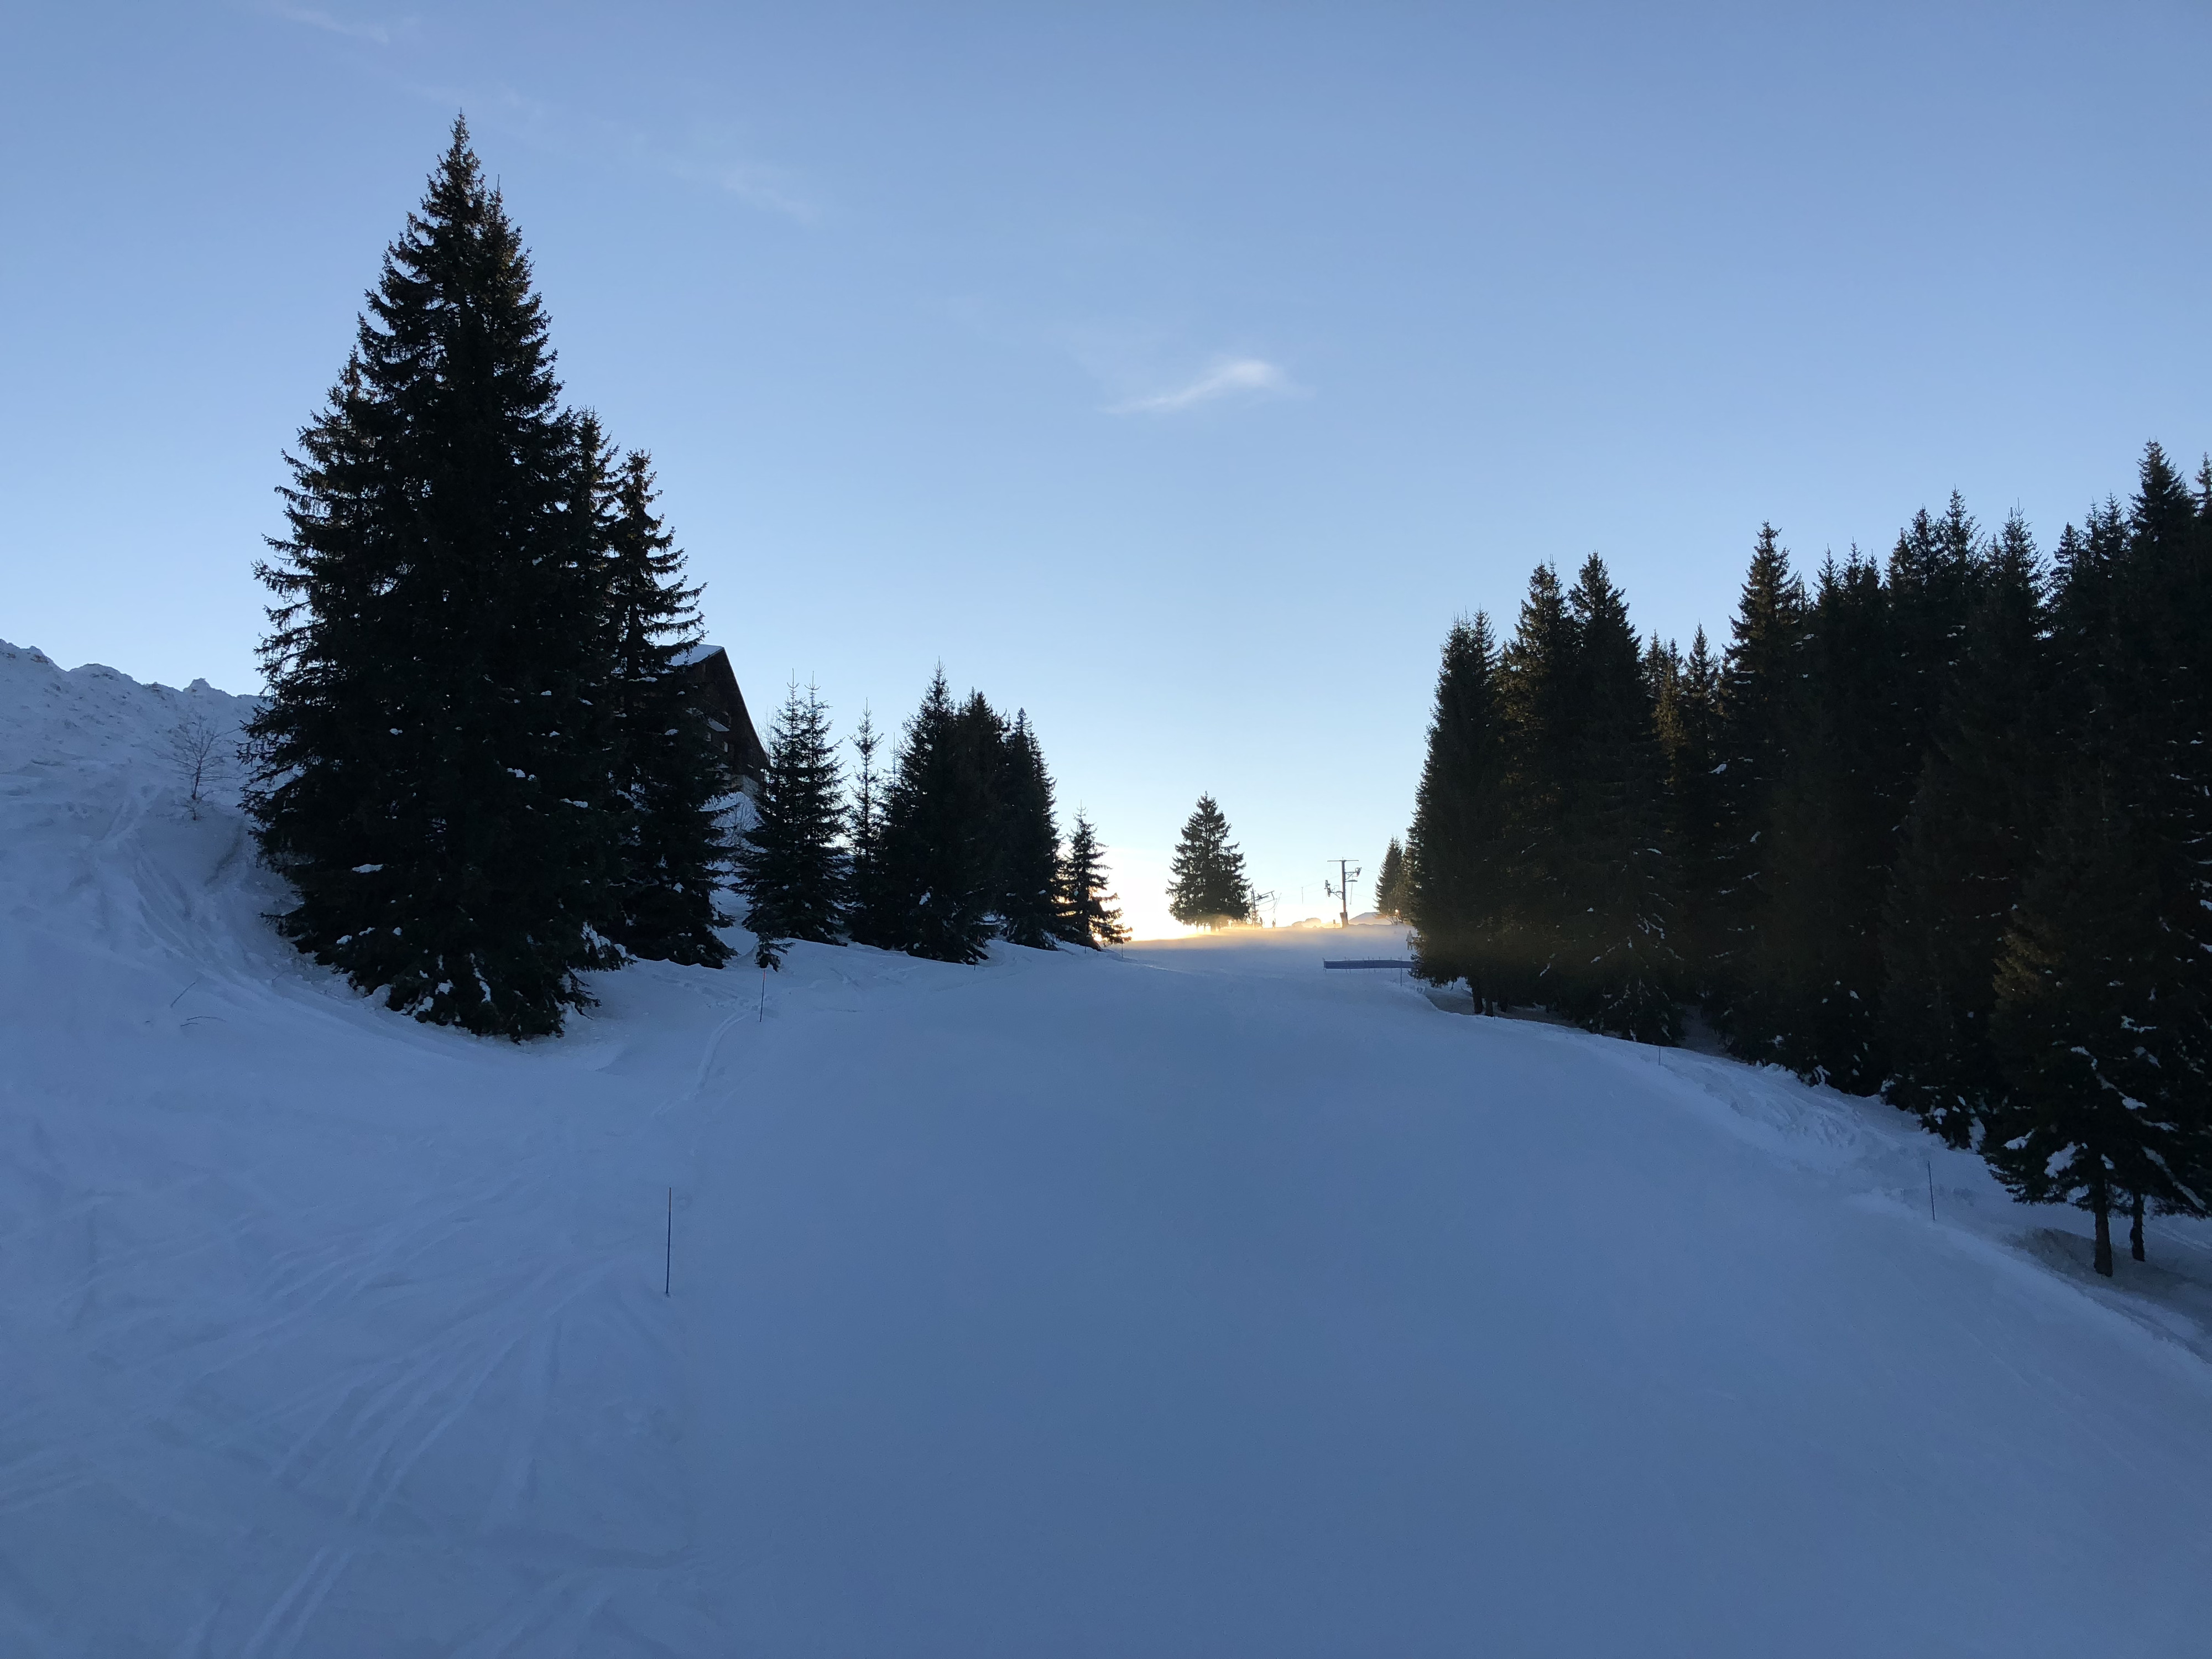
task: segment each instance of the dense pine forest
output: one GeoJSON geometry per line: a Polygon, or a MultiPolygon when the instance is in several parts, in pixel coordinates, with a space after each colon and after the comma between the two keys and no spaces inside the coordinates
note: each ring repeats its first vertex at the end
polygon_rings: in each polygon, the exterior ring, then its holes
{"type": "Polygon", "coordinates": [[[1637,639],[1624,597],[1594,555],[1566,585],[1550,566],[1536,569],[1509,640],[1480,613],[1447,636],[1399,897],[1424,978],[1467,985],[1480,1012],[1544,1007],[1594,1030],[1672,1043],[1698,1018],[1736,1053],[1858,1094],[1883,1094],[1954,1146],[1974,1146],[2020,1199],[2077,1203],[2096,1216],[2099,1270],[2110,1272],[2112,1218],[2128,1217],[2138,1259],[2145,1211],[2204,1214],[2212,1191],[2212,465],[2189,483],[2154,442],[2128,504],[2110,499],[2065,529],[2046,560],[2018,517],[1985,534],[1959,501],[1911,520],[1883,565],[1856,553],[1802,575],[1770,526],[1759,534],[1727,647],[1637,639]]]}
{"type": "Polygon", "coordinates": [[[824,705],[794,688],[775,725],[764,778],[739,778],[712,733],[687,665],[703,638],[699,594],[659,514],[650,457],[617,450],[591,413],[563,405],[544,314],[520,238],[459,122],[426,198],[388,252],[338,383],[300,438],[283,495],[289,529],[256,571],[276,597],[261,654],[270,691],[247,730],[248,807],[264,853],[298,896],[276,925],[303,951],[398,1012],[514,1039],[559,1032],[567,1013],[592,1003],[581,974],[648,957],[718,968],[728,958],[722,898],[735,877],[764,968],[793,939],[864,942],[963,963],[979,959],[988,940],[1101,946],[1121,937],[1093,828],[1080,816],[1063,848],[1042,751],[1025,714],[1007,722],[978,694],[956,705],[940,672],[883,773],[871,721],[856,732],[856,797],[848,804],[824,705]]]}

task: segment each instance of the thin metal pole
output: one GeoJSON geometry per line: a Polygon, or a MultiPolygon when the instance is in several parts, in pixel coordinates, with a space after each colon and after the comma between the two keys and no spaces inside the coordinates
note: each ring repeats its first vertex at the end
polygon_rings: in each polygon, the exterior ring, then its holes
{"type": "Polygon", "coordinates": [[[1936,1209],[1932,1182],[1932,1159],[1924,1159],[1924,1165],[1927,1170],[1927,1174],[1931,1222],[1936,1221],[1936,1209]]]}
{"type": "Polygon", "coordinates": [[[764,1006],[767,966],[763,964],[762,969],[759,1010],[757,1013],[757,1024],[764,1022],[764,1006]]]}
{"type": "Polygon", "coordinates": [[[668,1188],[667,1208],[667,1228],[665,1246],[665,1275],[664,1297],[671,1296],[672,1288],[672,1186],[668,1188]]]}
{"type": "Polygon", "coordinates": [[[1340,925],[1348,927],[1348,887],[1350,880],[1358,878],[1357,873],[1348,872],[1349,859],[1338,859],[1339,879],[1334,886],[1324,881],[1325,891],[1339,897],[1340,910],[1340,925]]]}

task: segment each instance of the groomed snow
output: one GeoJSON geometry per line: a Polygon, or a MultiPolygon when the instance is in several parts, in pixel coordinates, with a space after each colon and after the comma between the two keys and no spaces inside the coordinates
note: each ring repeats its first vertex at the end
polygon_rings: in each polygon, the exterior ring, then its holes
{"type": "Polygon", "coordinates": [[[2212,1239],[2203,1227],[2154,1222],[2150,1266],[2094,1283],[2074,1212],[2023,1210],[1889,1111],[1720,1059],[1446,1012],[1389,974],[1323,973],[1323,956],[1397,954],[1395,934],[1315,930],[1133,947],[1122,957],[1003,951],[976,969],[806,946],[775,976],[641,966],[598,981],[605,1006],[562,1040],[519,1048],[428,1029],[366,1004],[272,937],[264,914],[282,902],[228,799],[191,817],[163,750],[186,708],[234,725],[246,705],[0,647],[0,1652],[100,1655],[2066,1654],[2212,1653],[2212,1239]],[[663,1297],[664,1224],[674,1188],[673,1296],[663,1297]]]}

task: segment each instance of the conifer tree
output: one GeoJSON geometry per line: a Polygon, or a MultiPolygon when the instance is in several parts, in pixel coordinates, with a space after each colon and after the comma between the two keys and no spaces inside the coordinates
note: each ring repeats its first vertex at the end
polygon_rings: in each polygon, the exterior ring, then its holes
{"type": "Polygon", "coordinates": [[[1504,896],[1506,750],[1496,651],[1486,615],[1478,612],[1473,620],[1455,622],[1443,648],[1426,752],[1407,853],[1406,910],[1415,931],[1413,944],[1418,976],[1441,986],[1466,979],[1479,1012],[1490,1012],[1503,1004],[1507,989],[1498,939],[1504,896]]]}
{"type": "Polygon", "coordinates": [[[1060,869],[1058,888],[1060,901],[1058,937],[1068,942],[1099,950],[1126,941],[1128,931],[1121,923],[1121,911],[1114,904],[1118,896],[1107,890],[1102,854],[1094,828],[1079,810],[1060,869]]]}
{"type": "Polygon", "coordinates": [[[1713,902],[1720,837],[1719,669],[1701,626],[1673,676],[1662,738],[1667,748],[1669,845],[1674,862],[1684,994],[1703,1003],[1710,995],[1709,968],[1715,953],[1713,902]]]}
{"type": "Polygon", "coordinates": [[[1255,919],[1242,852],[1229,840],[1230,826],[1211,794],[1202,794],[1183,828],[1170,863],[1170,914],[1184,925],[1215,927],[1255,919]]]}
{"type": "Polygon", "coordinates": [[[580,973],[617,964],[619,813],[608,787],[607,660],[597,502],[599,458],[560,404],[545,319],[519,238],[458,121],[423,204],[388,251],[348,362],[325,409],[301,432],[285,498],[289,532],[256,572],[277,596],[261,656],[270,694],[249,728],[257,764],[247,802],[265,855],[291,882],[300,902],[277,925],[304,951],[417,1018],[517,1038],[559,1031],[566,1012],[591,1003],[580,973]]]}
{"type": "Polygon", "coordinates": [[[1534,570],[1512,641],[1502,655],[1499,702],[1506,735],[1505,839],[1499,866],[1503,897],[1497,935],[1498,1000],[1558,1006],[1574,993],[1565,981],[1572,963],[1560,955],[1576,895],[1570,820],[1581,703],[1578,629],[1555,569],[1547,564],[1534,570]]]}
{"type": "Polygon", "coordinates": [[[988,704],[976,696],[964,708],[955,705],[940,668],[905,731],[894,778],[887,793],[878,856],[880,868],[878,937],[915,955],[956,963],[975,963],[986,956],[998,890],[998,865],[993,844],[994,770],[1001,732],[988,704]]]}
{"type": "Polygon", "coordinates": [[[841,775],[825,707],[811,684],[803,695],[794,681],[772,727],[768,763],[755,804],[756,821],[740,838],[736,855],[740,883],[749,899],[745,925],[756,936],[755,963],[763,967],[779,967],[785,946],[792,940],[842,944],[848,889],[845,850],[840,845],[845,827],[841,775]]]}
{"type": "Polygon", "coordinates": [[[1914,774],[1945,699],[1964,644],[1966,624],[1978,587],[1981,569],[1979,532],[1955,490],[1942,519],[1933,518],[1923,508],[1900,534],[1889,560],[1886,594],[1891,611],[1891,645],[1896,653],[1892,740],[1895,746],[1894,766],[1914,774]]]}
{"type": "MultiPolygon", "coordinates": [[[[1641,665],[1644,695],[1651,712],[1651,726],[1658,744],[1670,798],[1679,754],[1685,741],[1684,708],[1686,660],[1677,641],[1663,641],[1654,631],[1644,647],[1641,665]]],[[[1670,811],[1668,824],[1671,859],[1673,823],[1670,811]]]]}
{"type": "Polygon", "coordinates": [[[1872,1092],[1884,1075],[1878,1016],[1881,996],[1880,921],[1895,847],[1894,827],[1904,815],[1905,779],[1894,763],[1896,698],[1893,622],[1880,572],[1856,555],[1843,567],[1827,560],[1797,641],[1798,678],[1784,720],[1786,740],[1768,794],[1761,867],[1765,902],[1757,930],[1739,941],[1740,959],[1748,967],[1733,1009],[1732,1035],[1738,1051],[1858,1093],[1872,1092]]]}
{"type": "Polygon", "coordinates": [[[849,886],[848,928],[854,943],[899,949],[890,935],[881,853],[884,781],[875,760],[882,739],[866,704],[851,740],[857,759],[854,775],[854,794],[849,813],[849,886]]]}
{"type": "Polygon", "coordinates": [[[1659,735],[1662,751],[1670,755],[1680,737],[1677,702],[1683,668],[1682,655],[1677,641],[1662,641],[1655,631],[1644,647],[1641,666],[1645,693],[1654,709],[1654,729],[1659,735]]]}
{"type": "Polygon", "coordinates": [[[1011,726],[981,692],[972,690],[956,716],[957,742],[965,745],[973,776],[980,781],[975,805],[975,832],[984,868],[985,908],[994,933],[1003,935],[1009,883],[1008,867],[1011,780],[1011,726]]]}
{"type": "Polygon", "coordinates": [[[1036,948],[1052,949],[1058,916],[1059,837],[1054,818],[1053,786],[1040,746],[1023,710],[1000,739],[996,834],[1000,876],[996,908],[1003,936],[1012,943],[1036,948]]]}
{"type": "Polygon", "coordinates": [[[2024,1202],[2071,1201],[2095,1216],[2095,1270],[2112,1274],[2111,1213],[2140,1199],[2183,1213],[2203,1214],[2212,1200],[2212,1159],[2207,1159],[2201,1082],[2161,1062],[2185,1045],[2174,1024],[2202,1018],[2181,961],[2165,939],[2153,846],[2114,798],[2109,769],[2093,766],[2089,775],[2063,793],[2044,849],[2004,941],[1996,972],[1993,1040],[2008,1089],[1988,1107],[1982,1152],[1996,1176],[2024,1202]]]}
{"type": "Polygon", "coordinates": [[[1669,935],[1674,911],[1671,872],[1665,856],[1665,763],[1650,690],[1623,596],[1595,553],[1585,562],[1568,600],[1575,647],[1565,767],[1555,785],[1562,806],[1564,903],[1553,958],[1561,986],[1557,1005],[1589,1028],[1662,1043],[1679,1040],[1680,1012],[1674,994],[1680,969],[1669,935]]]}
{"type": "Polygon", "coordinates": [[[1949,697],[1940,716],[1911,808],[1885,911],[1881,944],[1887,976],[1882,1011],[1890,1068],[1883,1093],[1955,1147],[1963,1146],[2002,1085],[1991,1036],[1996,957],[2041,836],[2057,726],[2051,703],[2054,664],[2040,562],[2024,521],[2014,515],[1992,548],[1949,697]]]}
{"type": "Polygon", "coordinates": [[[1771,1033],[1736,1033],[1732,1006],[1749,977],[1745,957],[1764,921],[1768,898],[1766,872],[1771,799],[1787,755],[1787,726],[1796,691],[1798,647],[1806,610],[1806,596],[1771,523],[1761,527],[1741,593],[1719,685],[1715,835],[1709,890],[1692,896],[1692,905],[1708,918],[1705,983],[1708,1012],[1726,1032],[1753,1038],[1771,1033]]]}
{"type": "Polygon", "coordinates": [[[1389,842],[1379,867],[1376,885],[1376,908],[1380,915],[1393,920],[1403,920],[1406,901],[1406,872],[1404,850],[1398,838],[1393,836],[1389,842]]]}
{"type": "MultiPolygon", "coordinates": [[[[632,956],[715,967],[727,960],[728,948],[714,931],[731,920],[718,908],[717,892],[730,856],[717,805],[733,788],[683,665],[700,641],[699,588],[684,581],[684,556],[653,507],[657,495],[649,456],[634,450],[613,470],[601,514],[605,548],[605,605],[615,671],[608,700],[614,720],[610,783],[621,818],[618,910],[611,932],[632,956]]],[[[586,428],[586,447],[596,448],[594,422],[586,428]]]]}

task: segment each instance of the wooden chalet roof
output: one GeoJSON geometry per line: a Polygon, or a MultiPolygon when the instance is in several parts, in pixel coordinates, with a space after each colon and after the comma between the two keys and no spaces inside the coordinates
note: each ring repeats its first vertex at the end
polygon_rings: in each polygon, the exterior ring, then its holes
{"type": "Polygon", "coordinates": [[[679,661],[696,685],[698,702],[724,751],[732,774],[741,780],[758,780],[764,775],[768,756],[750,717],[726,648],[702,643],[679,661]]]}

